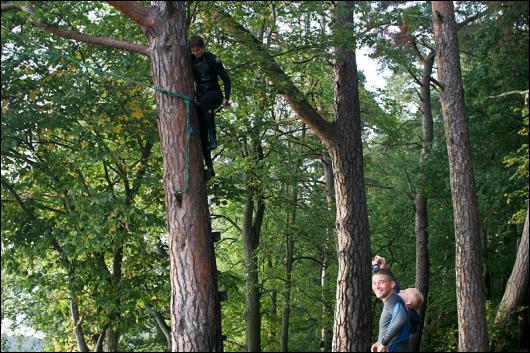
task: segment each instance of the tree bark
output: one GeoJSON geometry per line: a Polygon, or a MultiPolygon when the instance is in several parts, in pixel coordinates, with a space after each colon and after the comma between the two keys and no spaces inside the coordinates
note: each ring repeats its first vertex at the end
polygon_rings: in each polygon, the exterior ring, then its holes
{"type": "MultiPolygon", "coordinates": [[[[370,268],[371,254],[363,170],[363,155],[361,135],[362,128],[361,124],[357,69],[354,51],[343,44],[339,44],[334,47],[336,56],[334,71],[335,91],[334,89],[336,126],[333,141],[324,141],[328,147],[333,162],[336,210],[338,269],[337,287],[332,350],[337,351],[367,351],[370,342],[371,314],[370,296],[371,292],[370,268]]],[[[334,34],[336,38],[353,30],[353,2],[336,2],[334,34]]]]}
{"type": "Polygon", "coordinates": [[[508,281],[505,291],[497,312],[495,322],[500,323],[509,320],[517,307],[523,305],[528,298],[524,298],[528,294],[529,278],[529,221],[528,206],[522,235],[519,245],[517,254],[513,269],[508,281]]]}
{"type": "MultiPolygon", "coordinates": [[[[213,243],[209,226],[209,216],[199,136],[193,131],[199,131],[195,113],[191,120],[191,130],[186,125],[187,108],[184,100],[161,93],[156,93],[158,124],[164,168],[164,182],[166,213],[169,238],[171,293],[171,339],[173,351],[222,351],[220,308],[213,243]],[[187,140],[185,136],[190,133],[189,160],[187,160],[187,140]]],[[[151,59],[151,69],[154,85],[168,91],[175,92],[187,97],[193,97],[193,83],[185,6],[183,2],[151,2],[156,9],[152,27],[144,28],[148,41],[148,49],[151,59]]]]}
{"type": "MultiPolygon", "coordinates": [[[[286,229],[287,231],[285,235],[286,239],[286,252],[285,267],[286,275],[284,287],[284,304],[282,316],[281,340],[280,349],[281,352],[288,352],[289,323],[291,308],[291,298],[292,278],[292,274],[294,258],[294,243],[293,234],[294,236],[293,225],[295,224],[298,198],[298,181],[296,177],[291,186],[292,187],[291,204],[291,212],[288,216],[286,229]]],[[[300,166],[296,165],[297,170],[300,166]]]]}
{"type": "MultiPolygon", "coordinates": [[[[260,306],[261,295],[259,283],[257,250],[259,245],[261,228],[265,211],[265,204],[262,192],[259,187],[251,186],[251,181],[249,180],[247,188],[247,200],[245,205],[243,225],[244,255],[244,261],[246,273],[246,296],[247,318],[247,352],[261,352],[261,313],[260,306]]],[[[257,152],[257,161],[264,159],[262,147],[256,142],[254,147],[257,152]]]]}
{"type": "MultiPolygon", "coordinates": [[[[338,243],[337,252],[339,267],[337,282],[337,297],[334,321],[333,351],[368,351],[370,347],[371,317],[371,278],[371,254],[364,183],[360,112],[359,104],[357,71],[354,52],[350,49],[338,47],[335,68],[336,98],[335,113],[336,121],[331,124],[321,117],[263,46],[250,32],[237,23],[226,13],[218,7],[219,19],[223,21],[224,28],[237,40],[244,44],[255,55],[256,63],[265,73],[277,92],[283,95],[300,118],[305,123],[314,131],[326,145],[333,163],[337,210],[336,221],[338,243]]],[[[338,9],[337,16],[337,27],[352,30],[353,2],[336,2],[338,9]]],[[[341,36],[350,43],[354,38],[341,36]]],[[[352,31],[343,31],[344,35],[351,36],[352,31]]]]}
{"type": "Polygon", "coordinates": [[[437,50],[436,54],[439,80],[443,86],[440,97],[443,112],[450,173],[451,190],[453,203],[456,246],[456,288],[458,312],[459,351],[489,351],[486,321],[484,283],[482,275],[480,229],[480,224],[473,172],[471,164],[471,156],[464,104],[464,95],[461,75],[457,31],[454,13],[453,3],[449,1],[434,1],[432,5],[432,11],[435,40],[437,50]]]}
{"type": "MultiPolygon", "coordinates": [[[[158,125],[164,168],[163,178],[169,241],[170,271],[171,287],[172,351],[222,351],[220,308],[213,243],[209,227],[209,215],[202,161],[202,154],[199,136],[192,131],[199,131],[197,118],[192,105],[191,128],[187,126],[187,102],[181,98],[157,92],[158,125]],[[189,160],[187,156],[188,147],[187,134],[190,134],[189,145],[189,160]]],[[[145,7],[135,1],[109,1],[109,3],[141,26],[148,40],[148,48],[137,44],[90,36],[76,32],[68,31],[40,22],[34,23],[38,28],[59,36],[93,44],[122,49],[150,56],[153,82],[155,86],[167,92],[174,92],[186,97],[193,97],[193,84],[185,6],[183,2],[153,1],[151,7],[145,7]]],[[[0,11],[20,10],[33,14],[32,7],[5,3],[0,11]]]]}
{"type": "MultiPolygon", "coordinates": [[[[333,328],[327,324],[327,319],[331,312],[332,304],[329,300],[326,291],[326,284],[328,280],[328,268],[330,255],[330,241],[333,239],[334,233],[332,226],[326,228],[326,234],[322,250],[320,272],[321,297],[322,305],[321,311],[322,313],[321,334],[320,351],[325,352],[330,351],[332,346],[333,328]]],[[[326,183],[326,200],[329,212],[334,213],[334,183],[332,163],[328,155],[326,154],[321,157],[326,183]]]]}
{"type": "Polygon", "coordinates": [[[430,52],[424,60],[422,57],[423,70],[421,83],[422,115],[422,148],[419,163],[419,184],[417,193],[415,199],[415,222],[416,244],[416,288],[424,295],[424,301],[418,312],[421,318],[417,332],[411,338],[411,351],[418,352],[420,348],[427,305],[429,286],[429,272],[430,268],[429,264],[428,243],[428,203],[424,189],[425,178],[424,171],[424,166],[433,141],[433,122],[431,104],[430,83],[434,61],[434,52],[430,52]]]}
{"type": "Polygon", "coordinates": [[[79,312],[77,300],[77,296],[73,292],[72,289],[70,292],[72,297],[70,298],[71,313],[74,326],[74,330],[78,347],[80,352],[88,352],[89,350],[85,340],[79,317],[79,312]]]}

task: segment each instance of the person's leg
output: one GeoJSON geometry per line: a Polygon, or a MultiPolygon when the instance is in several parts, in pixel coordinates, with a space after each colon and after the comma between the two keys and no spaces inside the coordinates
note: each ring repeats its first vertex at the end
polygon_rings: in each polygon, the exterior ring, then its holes
{"type": "Polygon", "coordinates": [[[202,107],[200,104],[197,108],[198,117],[199,121],[199,126],[201,141],[201,143],[203,151],[203,155],[206,161],[206,153],[208,145],[208,119],[207,110],[202,107]]]}
{"type": "Polygon", "coordinates": [[[204,108],[200,103],[202,98],[199,98],[199,104],[197,107],[197,111],[199,122],[199,126],[203,156],[205,163],[206,168],[205,172],[205,176],[207,180],[214,176],[213,164],[209,147],[208,136],[208,110],[204,108]]]}
{"type": "Polygon", "coordinates": [[[207,149],[213,149],[217,147],[216,132],[215,120],[214,111],[222,102],[223,97],[219,91],[215,90],[211,90],[202,95],[199,101],[204,112],[204,118],[206,121],[206,126],[208,131],[208,135],[207,137],[209,141],[207,145],[207,149]]]}

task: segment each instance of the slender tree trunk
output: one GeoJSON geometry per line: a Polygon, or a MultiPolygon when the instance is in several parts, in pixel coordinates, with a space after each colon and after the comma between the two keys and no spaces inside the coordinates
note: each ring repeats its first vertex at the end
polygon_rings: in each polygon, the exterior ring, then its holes
{"type": "MultiPolygon", "coordinates": [[[[271,304],[269,314],[271,323],[268,335],[268,341],[269,345],[273,343],[276,335],[276,327],[278,318],[277,309],[277,292],[274,288],[270,290],[271,304]]],[[[269,256],[267,263],[270,273],[272,273],[273,265],[272,260],[269,256]]]]}
{"type": "Polygon", "coordinates": [[[480,224],[473,172],[471,164],[471,156],[464,104],[464,95],[461,75],[457,31],[452,1],[434,1],[432,7],[439,80],[443,86],[440,97],[444,118],[444,124],[449,163],[451,188],[453,204],[456,245],[456,286],[458,313],[459,337],[459,351],[485,351],[489,350],[486,321],[485,306],[484,283],[482,275],[480,229],[480,224]]]}
{"type": "Polygon", "coordinates": [[[434,59],[434,52],[431,52],[423,62],[423,70],[421,83],[422,115],[422,148],[419,163],[420,173],[419,177],[420,183],[415,199],[416,264],[416,287],[424,296],[424,300],[423,304],[419,309],[419,313],[421,320],[416,333],[411,337],[411,348],[413,352],[418,352],[420,348],[427,305],[427,301],[429,288],[429,276],[428,231],[428,203],[424,190],[425,179],[424,170],[424,166],[433,141],[433,122],[431,104],[430,84],[434,59]]]}
{"type": "Polygon", "coordinates": [[[516,259],[502,299],[497,312],[495,321],[497,323],[501,323],[511,318],[512,315],[517,307],[525,304],[526,296],[528,295],[529,277],[529,220],[528,207],[527,211],[522,236],[518,248],[516,259]]]}
{"type": "MultiPolygon", "coordinates": [[[[329,248],[330,241],[333,239],[334,233],[333,228],[327,226],[326,235],[322,251],[321,260],[320,277],[322,309],[321,337],[320,348],[321,352],[326,352],[331,350],[332,345],[333,331],[332,327],[327,324],[329,315],[331,315],[331,304],[328,299],[326,288],[326,284],[328,280],[329,248]]],[[[327,154],[321,157],[326,183],[326,199],[329,212],[333,212],[334,208],[334,183],[332,163],[328,155],[327,154]]]]}
{"type": "Polygon", "coordinates": [[[82,329],[80,325],[78,304],[77,300],[77,296],[71,289],[71,297],[70,301],[71,313],[74,326],[74,330],[78,347],[80,352],[88,352],[89,350],[85,340],[84,335],[82,329]]]}
{"type": "Polygon", "coordinates": [[[171,351],[171,328],[166,322],[161,313],[154,308],[151,304],[146,304],[145,307],[148,312],[152,315],[157,323],[157,325],[162,333],[166,339],[167,345],[167,351],[171,351]]]}
{"type": "MultiPolygon", "coordinates": [[[[243,224],[244,255],[244,259],[246,274],[246,293],[247,315],[247,352],[261,352],[261,313],[260,304],[261,296],[258,273],[258,262],[257,251],[259,244],[262,224],[265,211],[265,204],[262,191],[259,186],[253,186],[249,175],[248,177],[247,188],[247,200],[245,206],[243,224]]],[[[264,156],[262,147],[260,142],[253,141],[253,147],[256,153],[256,162],[263,160],[264,156]]]]}
{"type": "MultiPolygon", "coordinates": [[[[194,132],[199,131],[195,114],[191,118],[191,130],[186,123],[187,112],[185,100],[157,92],[158,125],[164,168],[163,176],[169,243],[171,294],[171,339],[173,351],[222,351],[220,308],[213,243],[209,227],[209,216],[199,136],[194,132]],[[189,160],[187,156],[187,133],[190,133],[189,160]]],[[[151,71],[154,85],[163,89],[193,98],[193,86],[186,14],[184,2],[153,1],[153,26],[143,28],[148,40],[148,49],[151,59],[151,71]]]]}
{"type": "Polygon", "coordinates": [[[121,335],[118,328],[120,323],[120,308],[121,304],[120,297],[120,284],[122,275],[123,253],[123,247],[117,247],[114,252],[112,271],[109,275],[110,289],[114,292],[113,297],[115,300],[115,309],[109,316],[109,324],[106,331],[104,341],[104,352],[119,352],[119,340],[121,335]]]}
{"type": "MultiPolygon", "coordinates": [[[[287,221],[286,244],[286,255],[285,266],[286,274],[284,290],[284,304],[282,316],[282,325],[280,351],[283,352],[288,352],[289,323],[291,308],[292,273],[294,257],[294,241],[293,237],[294,233],[293,228],[296,218],[298,195],[297,179],[295,179],[292,185],[291,208],[291,212],[288,217],[287,221]]],[[[300,167],[298,164],[297,169],[300,167]]]]}
{"type": "Polygon", "coordinates": [[[261,352],[261,341],[260,337],[261,325],[260,300],[260,295],[258,275],[258,268],[257,249],[259,245],[259,240],[255,235],[253,231],[253,220],[255,204],[254,201],[255,193],[249,190],[245,207],[243,226],[244,252],[244,259],[246,275],[246,297],[247,319],[247,352],[261,352]]]}

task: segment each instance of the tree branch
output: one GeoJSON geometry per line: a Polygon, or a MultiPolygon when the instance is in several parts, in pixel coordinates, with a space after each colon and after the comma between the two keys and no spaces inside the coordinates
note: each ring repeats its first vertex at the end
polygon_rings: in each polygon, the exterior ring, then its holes
{"type": "MultiPolygon", "coordinates": [[[[126,50],[148,56],[147,47],[136,43],[116,40],[111,38],[91,36],[80,32],[73,31],[62,29],[55,25],[47,24],[41,22],[37,22],[32,25],[44,31],[58,36],[63,38],[75,40],[85,43],[90,44],[126,50]]],[[[31,15],[35,14],[35,10],[29,6],[23,6],[12,3],[1,4],[1,12],[14,10],[19,11],[23,11],[31,15]]]]}
{"type": "Polygon", "coordinates": [[[257,63],[270,80],[277,92],[285,97],[294,111],[299,115],[300,119],[312,128],[322,139],[328,140],[332,137],[331,125],[324,119],[323,119],[307,100],[303,93],[299,90],[274,59],[270,53],[258,39],[249,31],[237,22],[227,13],[218,8],[217,16],[222,20],[223,27],[237,40],[245,45],[248,49],[250,53],[254,54],[257,59],[257,63]]]}
{"type": "Polygon", "coordinates": [[[149,28],[154,25],[154,21],[153,10],[150,8],[142,6],[139,2],[135,1],[106,1],[106,2],[131,19],[140,25],[144,28],[149,28]]]}

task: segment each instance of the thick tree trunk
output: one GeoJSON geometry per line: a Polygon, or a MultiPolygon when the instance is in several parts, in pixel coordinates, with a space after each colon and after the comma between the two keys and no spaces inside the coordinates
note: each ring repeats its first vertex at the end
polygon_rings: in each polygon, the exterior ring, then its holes
{"type": "Polygon", "coordinates": [[[459,337],[459,351],[487,351],[489,347],[486,322],[484,284],[482,275],[480,229],[480,224],[473,172],[471,164],[471,156],[464,104],[464,95],[461,75],[457,31],[452,1],[434,1],[432,5],[434,31],[437,51],[438,76],[443,88],[440,93],[440,97],[444,118],[444,124],[449,163],[451,188],[453,204],[456,245],[456,286],[458,313],[459,337]]]}
{"type": "MultiPolygon", "coordinates": [[[[337,281],[337,297],[334,327],[333,350],[348,351],[368,351],[370,347],[371,319],[371,279],[371,254],[364,184],[360,113],[358,91],[358,79],[354,53],[350,50],[338,49],[335,74],[336,86],[336,122],[331,124],[321,117],[309,103],[304,95],[292,82],[261,43],[247,30],[231,18],[228,14],[218,7],[219,19],[228,33],[246,46],[279,94],[283,95],[304,123],[317,133],[328,149],[333,163],[337,212],[336,221],[338,244],[337,253],[339,265],[339,273],[337,281]]],[[[337,16],[337,28],[345,29],[341,36],[347,43],[352,43],[353,2],[335,2],[339,10],[337,16]]]]}
{"type": "Polygon", "coordinates": [[[430,84],[434,59],[434,52],[431,52],[423,62],[423,70],[421,83],[422,115],[422,148],[419,162],[420,172],[419,178],[420,182],[415,200],[416,264],[416,287],[424,296],[424,300],[423,304],[419,309],[419,314],[421,318],[421,322],[418,326],[418,330],[411,338],[411,348],[413,352],[418,352],[420,348],[427,305],[427,301],[429,288],[429,272],[430,268],[429,264],[428,243],[428,202],[424,190],[425,178],[424,171],[424,167],[433,139],[433,122],[431,104],[430,84]]]}
{"type": "MultiPolygon", "coordinates": [[[[158,125],[164,168],[163,176],[169,243],[171,294],[171,339],[173,351],[222,351],[220,308],[213,243],[209,227],[209,211],[207,201],[200,143],[196,115],[191,116],[191,130],[186,124],[187,111],[185,100],[157,92],[158,125]],[[189,141],[189,161],[187,157],[187,134],[191,134],[189,141]]],[[[148,48],[151,59],[151,69],[154,85],[168,91],[175,92],[188,97],[193,97],[191,64],[185,6],[183,2],[156,1],[151,3],[156,9],[153,13],[153,26],[144,28],[149,43],[148,48]]]]}
{"type": "MultiPolygon", "coordinates": [[[[371,290],[370,270],[371,254],[364,182],[360,110],[356,61],[354,52],[343,45],[335,46],[336,61],[334,67],[335,93],[335,109],[336,127],[333,140],[325,142],[328,147],[333,163],[336,209],[338,273],[332,350],[352,352],[369,350],[371,327],[371,304],[370,300],[371,290]]],[[[337,2],[335,35],[344,32],[348,33],[347,29],[353,29],[353,2],[337,2]]]]}
{"type": "Polygon", "coordinates": [[[502,299],[498,309],[495,322],[500,323],[510,319],[516,308],[525,304],[526,296],[528,295],[529,277],[529,220],[528,207],[527,211],[522,236],[519,245],[515,262],[502,299]]]}

